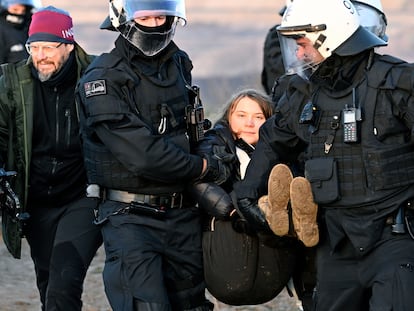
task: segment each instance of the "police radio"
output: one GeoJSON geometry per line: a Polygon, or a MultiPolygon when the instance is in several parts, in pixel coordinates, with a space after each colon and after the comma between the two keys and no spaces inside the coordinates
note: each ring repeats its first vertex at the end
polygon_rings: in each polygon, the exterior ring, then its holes
{"type": "Polygon", "coordinates": [[[355,143],[359,142],[360,135],[359,122],[362,121],[361,109],[358,105],[355,94],[355,89],[353,89],[353,103],[352,107],[348,107],[348,104],[343,110],[343,135],[344,143],[355,143]]]}
{"type": "Polygon", "coordinates": [[[357,120],[356,115],[357,117],[356,109],[354,108],[345,108],[343,111],[344,134],[344,142],[347,143],[353,143],[358,142],[358,131],[357,120]]]}
{"type": "Polygon", "coordinates": [[[200,88],[197,86],[188,87],[190,92],[190,101],[192,104],[187,106],[185,111],[187,128],[190,141],[191,144],[195,144],[204,138],[204,131],[211,127],[211,122],[204,117],[204,109],[201,101],[200,94],[200,88]]]}

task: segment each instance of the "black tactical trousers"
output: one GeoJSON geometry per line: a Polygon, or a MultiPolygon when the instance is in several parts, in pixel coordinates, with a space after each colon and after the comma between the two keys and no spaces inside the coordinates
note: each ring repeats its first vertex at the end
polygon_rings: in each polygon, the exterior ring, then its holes
{"type": "MultiPolygon", "coordinates": [[[[168,209],[165,216],[161,219],[145,215],[127,213],[110,216],[108,220],[102,227],[106,257],[106,261],[103,274],[106,294],[113,310],[119,311],[146,310],[158,311],[209,310],[209,305],[205,298],[205,287],[203,273],[201,239],[201,224],[199,212],[196,208],[168,209]]],[[[100,206],[100,217],[103,217],[129,205],[123,203],[107,201],[100,206]]]]}
{"type": "Polygon", "coordinates": [[[35,207],[30,209],[30,220],[27,227],[27,239],[30,246],[31,256],[35,267],[36,279],[42,305],[42,311],[82,311],[82,305],[81,297],[84,279],[88,268],[97,250],[102,243],[102,239],[99,227],[93,224],[96,201],[93,199],[84,198],[60,207],[48,208],[35,207]]]}
{"type": "Polygon", "coordinates": [[[414,310],[414,296],[412,290],[414,286],[414,242],[408,234],[400,235],[392,235],[390,226],[386,226],[381,238],[376,244],[374,249],[364,256],[361,256],[348,240],[344,241],[333,254],[328,241],[322,240],[318,246],[317,265],[318,284],[317,289],[317,311],[342,311],[346,310],[359,311],[403,311],[414,310]]]}

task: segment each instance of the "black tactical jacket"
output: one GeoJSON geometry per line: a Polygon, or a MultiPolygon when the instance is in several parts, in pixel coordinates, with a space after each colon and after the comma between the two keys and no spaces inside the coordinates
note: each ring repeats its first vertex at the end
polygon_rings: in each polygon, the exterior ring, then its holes
{"type": "Polygon", "coordinates": [[[144,194],[168,194],[183,191],[190,182],[201,175],[202,168],[202,158],[190,153],[190,146],[185,124],[185,108],[190,102],[188,88],[191,84],[191,73],[192,65],[186,53],[180,50],[173,42],[157,56],[150,58],[143,55],[121,36],[117,40],[115,49],[99,57],[91,65],[79,84],[77,96],[80,105],[83,143],[89,182],[98,184],[103,187],[144,194]]]}

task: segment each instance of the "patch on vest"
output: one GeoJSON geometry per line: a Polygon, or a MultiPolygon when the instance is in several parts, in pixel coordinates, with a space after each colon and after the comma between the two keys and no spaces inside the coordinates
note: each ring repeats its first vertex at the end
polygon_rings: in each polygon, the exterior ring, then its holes
{"type": "Polygon", "coordinates": [[[106,90],[106,85],[105,80],[97,80],[89,82],[88,82],[84,84],[85,93],[86,97],[89,97],[99,95],[104,95],[107,93],[106,90]]]}

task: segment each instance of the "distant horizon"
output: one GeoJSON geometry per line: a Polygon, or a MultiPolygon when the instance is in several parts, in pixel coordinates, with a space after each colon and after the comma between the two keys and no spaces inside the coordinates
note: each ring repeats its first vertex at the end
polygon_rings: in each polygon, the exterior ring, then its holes
{"type": "MultiPolygon", "coordinates": [[[[211,42],[209,46],[213,55],[220,48],[214,44],[214,38],[226,34],[231,28],[235,34],[243,38],[243,33],[255,30],[263,34],[251,39],[252,46],[261,46],[263,42],[266,31],[273,25],[280,22],[279,9],[285,5],[285,0],[272,1],[266,0],[257,0],[253,2],[249,0],[210,0],[206,1],[194,0],[186,0],[186,9],[188,25],[182,29],[177,29],[176,40],[181,40],[181,32],[185,32],[185,36],[191,36],[191,40],[185,39],[183,49],[189,50],[199,66],[203,66],[204,61],[197,61],[198,56],[201,52],[204,58],[209,56],[205,51],[199,52],[197,46],[206,39],[201,33],[205,34],[209,28],[217,32],[210,36],[211,42]],[[207,28],[202,31],[203,27],[207,28]]],[[[103,0],[89,0],[84,2],[60,0],[42,0],[43,6],[51,5],[68,10],[73,18],[78,40],[91,52],[98,53],[109,50],[112,46],[111,42],[116,35],[98,28],[108,13],[108,6],[103,0]],[[94,40],[92,34],[103,38],[104,43],[94,40]]],[[[414,29],[414,1],[406,0],[381,0],[388,22],[387,32],[389,39],[389,47],[382,48],[380,52],[394,55],[410,62],[414,61],[414,38],[411,34],[414,29]]],[[[237,47],[237,37],[227,38],[225,44],[229,46],[237,47]]],[[[260,55],[253,55],[249,52],[246,56],[246,62],[249,63],[251,58],[256,62],[261,60],[260,55]]],[[[220,70],[224,67],[219,64],[214,69],[220,70]]],[[[260,54],[260,48],[253,51],[260,54]]],[[[258,71],[259,66],[253,67],[258,71]]],[[[228,58],[234,57],[231,53],[228,58]]]]}
{"type": "MultiPolygon", "coordinates": [[[[261,87],[259,80],[262,66],[263,45],[268,29],[281,20],[278,11],[286,4],[285,0],[279,0],[274,2],[267,0],[257,0],[253,2],[249,0],[210,0],[206,1],[196,0],[186,0],[186,6],[188,25],[177,28],[174,40],[179,46],[189,54],[194,66],[193,73],[194,81],[203,85],[201,92],[205,104],[216,107],[224,103],[235,90],[244,87],[261,87]]],[[[109,51],[113,48],[113,43],[118,33],[99,29],[99,27],[108,14],[108,4],[101,0],[92,0],[84,1],[48,0],[43,2],[44,6],[50,4],[68,11],[74,19],[75,39],[89,53],[98,54],[109,51]]],[[[382,2],[388,21],[387,34],[389,38],[389,46],[378,49],[379,53],[390,54],[410,62],[414,62],[414,37],[412,33],[414,29],[414,1],[402,0],[386,0],[382,2]]]]}

